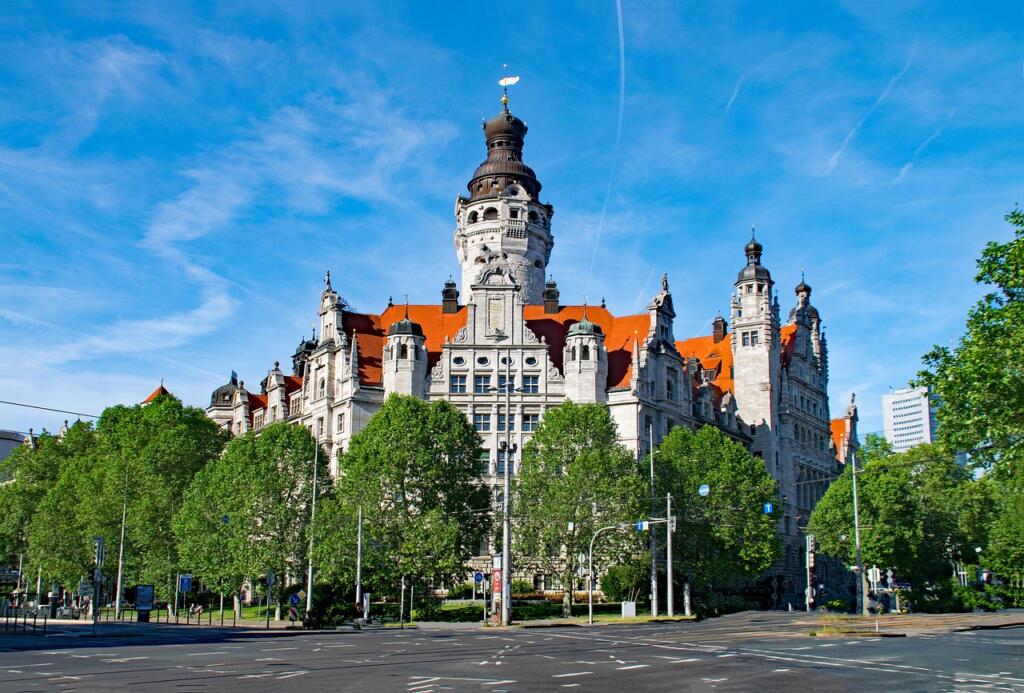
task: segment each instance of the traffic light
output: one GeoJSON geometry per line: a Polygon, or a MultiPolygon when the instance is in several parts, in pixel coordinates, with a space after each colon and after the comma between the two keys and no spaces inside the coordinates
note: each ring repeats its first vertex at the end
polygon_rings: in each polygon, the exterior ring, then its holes
{"type": "Polygon", "coordinates": [[[807,556],[807,562],[808,568],[813,569],[815,565],[815,553],[809,552],[807,556]]]}
{"type": "Polygon", "coordinates": [[[96,536],[93,540],[94,549],[93,556],[93,566],[100,567],[103,565],[105,556],[104,547],[104,541],[102,536],[96,536]]]}

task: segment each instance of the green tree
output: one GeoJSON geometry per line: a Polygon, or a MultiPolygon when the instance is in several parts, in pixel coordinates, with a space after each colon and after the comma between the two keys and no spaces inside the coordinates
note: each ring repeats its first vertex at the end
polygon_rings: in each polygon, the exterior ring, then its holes
{"type": "Polygon", "coordinates": [[[360,507],[363,513],[363,583],[365,590],[377,594],[397,594],[401,579],[438,587],[462,582],[467,575],[466,561],[477,552],[490,527],[490,497],[479,478],[480,437],[459,410],[444,400],[428,404],[416,398],[391,394],[362,431],[355,435],[340,462],[342,477],[333,494],[322,506],[323,514],[317,524],[316,559],[324,578],[351,584],[355,573],[356,518],[360,507]]]}
{"type": "Polygon", "coordinates": [[[942,399],[943,405],[938,412],[939,436],[949,449],[970,452],[975,462],[989,466],[1000,463],[1007,477],[1016,475],[1024,461],[1024,369],[1021,357],[1024,352],[1024,212],[1018,207],[1004,217],[1014,230],[1014,238],[1006,243],[989,242],[977,263],[976,282],[993,288],[968,313],[965,333],[954,347],[936,346],[923,357],[925,369],[919,373],[918,383],[931,386],[942,399]]]}
{"type": "Polygon", "coordinates": [[[310,519],[315,459],[317,463],[317,498],[328,495],[331,487],[328,461],[322,450],[317,452],[316,443],[308,429],[298,424],[276,422],[231,440],[223,454],[198,475],[186,493],[186,500],[173,523],[188,568],[221,590],[236,589],[243,575],[255,584],[271,570],[275,573],[276,581],[272,591],[280,605],[290,585],[301,584],[307,569],[308,546],[307,531],[310,519]]]}
{"type": "Polygon", "coordinates": [[[698,590],[740,586],[768,569],[780,555],[780,546],[775,527],[775,516],[764,513],[764,504],[775,499],[776,486],[763,461],[714,426],[704,426],[696,431],[681,427],[674,428],[660,445],[655,455],[658,495],[673,494],[673,513],[677,516],[677,529],[673,537],[674,561],[681,569],[674,570],[676,580],[682,583],[689,574],[698,590]],[[701,497],[697,491],[706,483],[709,488],[708,496],[701,497]]]}
{"type": "MultiPolygon", "coordinates": [[[[595,404],[580,405],[569,401],[544,413],[543,421],[523,450],[521,470],[515,482],[512,510],[514,518],[513,539],[519,556],[528,556],[548,575],[557,576],[564,591],[563,614],[570,615],[579,554],[588,554],[591,538],[599,528],[635,521],[641,515],[645,486],[634,456],[617,442],[617,429],[606,406],[595,404]]],[[[628,559],[640,552],[639,539],[631,529],[627,532],[612,532],[601,537],[595,545],[594,570],[599,576],[602,567],[628,559]]]]}
{"type": "MultiPolygon", "coordinates": [[[[18,446],[0,465],[0,477],[10,482],[0,485],[0,505],[4,510],[0,515],[0,555],[7,556],[24,555],[28,550],[28,532],[31,521],[40,510],[44,500],[60,478],[66,467],[76,459],[92,454],[96,445],[96,435],[91,424],[78,422],[67,430],[63,436],[43,435],[38,438],[34,448],[28,445],[18,446]]],[[[59,531],[60,522],[53,529],[59,531]]]]}
{"type": "MultiPolygon", "coordinates": [[[[898,576],[907,578],[918,588],[949,575],[951,561],[974,562],[974,547],[984,541],[985,523],[978,520],[988,514],[989,494],[956,459],[939,445],[921,445],[902,453],[892,453],[888,446],[870,439],[863,466],[858,464],[858,492],[863,564],[895,568],[898,576]]],[[[816,535],[821,552],[838,557],[851,566],[855,561],[851,468],[847,469],[829,488],[810,517],[808,530],[816,535]]]]}

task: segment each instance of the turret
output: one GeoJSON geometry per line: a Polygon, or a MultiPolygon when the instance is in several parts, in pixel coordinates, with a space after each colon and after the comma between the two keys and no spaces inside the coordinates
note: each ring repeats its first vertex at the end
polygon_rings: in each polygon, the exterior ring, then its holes
{"type": "Polygon", "coordinates": [[[384,350],[383,373],[383,384],[386,395],[395,392],[420,398],[426,397],[427,356],[422,326],[410,320],[407,305],[404,319],[390,325],[388,330],[387,343],[384,350]]]}
{"type": "Polygon", "coordinates": [[[607,352],[604,344],[605,336],[600,326],[588,320],[584,306],[584,314],[580,321],[571,325],[567,333],[563,356],[563,369],[565,380],[565,394],[567,398],[579,403],[592,403],[605,402],[607,398],[607,381],[608,373],[607,352]]]}
{"type": "Polygon", "coordinates": [[[462,271],[462,289],[466,302],[473,300],[468,294],[484,272],[500,261],[509,269],[523,288],[522,302],[529,304],[541,303],[545,274],[553,243],[549,222],[555,210],[539,200],[541,185],[532,169],[522,161],[522,149],[528,128],[524,122],[510,112],[505,96],[502,111],[483,125],[487,149],[487,159],[477,168],[468,184],[469,197],[457,197],[454,213],[457,225],[454,241],[462,271]]]}

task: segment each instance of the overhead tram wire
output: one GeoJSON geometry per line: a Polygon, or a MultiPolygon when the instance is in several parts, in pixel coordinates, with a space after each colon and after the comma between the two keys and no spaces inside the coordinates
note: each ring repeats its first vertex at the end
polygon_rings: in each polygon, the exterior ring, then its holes
{"type": "Polygon", "coordinates": [[[91,414],[36,405],[24,403],[2,400],[0,400],[0,404],[4,404],[9,405],[59,413],[70,414],[82,417],[94,419],[99,419],[101,416],[91,414]]]}

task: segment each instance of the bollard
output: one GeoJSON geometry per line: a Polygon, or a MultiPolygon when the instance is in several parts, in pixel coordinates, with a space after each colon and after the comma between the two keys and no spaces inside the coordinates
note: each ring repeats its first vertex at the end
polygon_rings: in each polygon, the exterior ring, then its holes
{"type": "Polygon", "coordinates": [[[47,629],[47,624],[48,620],[46,616],[44,615],[43,633],[45,636],[47,629]]]}

